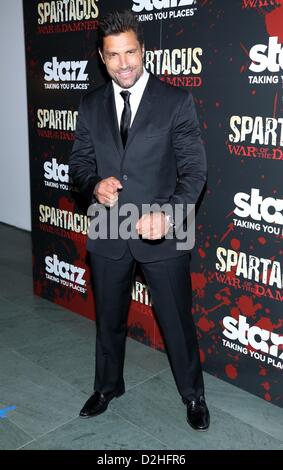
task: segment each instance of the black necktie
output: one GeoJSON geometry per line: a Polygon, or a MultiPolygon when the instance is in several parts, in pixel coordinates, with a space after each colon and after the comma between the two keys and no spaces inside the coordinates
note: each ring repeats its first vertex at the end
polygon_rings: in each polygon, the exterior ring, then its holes
{"type": "Polygon", "coordinates": [[[124,91],[120,92],[121,95],[124,100],[124,107],[121,118],[120,128],[120,132],[122,140],[124,146],[125,148],[126,144],[128,136],[128,131],[130,127],[131,121],[131,109],[129,101],[131,92],[127,91],[124,91]]]}

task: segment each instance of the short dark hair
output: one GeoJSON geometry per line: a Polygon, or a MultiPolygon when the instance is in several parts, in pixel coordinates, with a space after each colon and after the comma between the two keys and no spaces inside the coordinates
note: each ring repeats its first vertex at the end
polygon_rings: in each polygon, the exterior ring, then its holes
{"type": "Polygon", "coordinates": [[[143,31],[141,25],[138,21],[135,16],[130,10],[118,11],[117,10],[107,14],[106,16],[99,21],[98,33],[98,38],[97,42],[100,50],[103,50],[103,38],[112,35],[117,35],[121,33],[132,31],[136,34],[138,40],[141,46],[144,44],[144,40],[143,31]]]}

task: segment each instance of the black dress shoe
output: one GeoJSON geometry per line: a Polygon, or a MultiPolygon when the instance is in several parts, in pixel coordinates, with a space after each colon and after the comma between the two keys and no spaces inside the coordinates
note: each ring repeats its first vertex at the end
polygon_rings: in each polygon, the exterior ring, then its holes
{"type": "Polygon", "coordinates": [[[79,416],[83,418],[87,418],[96,416],[104,412],[107,408],[109,403],[114,397],[118,397],[124,394],[125,390],[124,389],[116,392],[111,392],[103,394],[99,392],[95,391],[87,401],[81,410],[79,416]]]}
{"type": "Polygon", "coordinates": [[[197,399],[187,402],[187,421],[190,426],[195,430],[200,431],[205,431],[209,428],[210,420],[209,410],[208,409],[205,400],[203,396],[202,396],[197,399]]]}

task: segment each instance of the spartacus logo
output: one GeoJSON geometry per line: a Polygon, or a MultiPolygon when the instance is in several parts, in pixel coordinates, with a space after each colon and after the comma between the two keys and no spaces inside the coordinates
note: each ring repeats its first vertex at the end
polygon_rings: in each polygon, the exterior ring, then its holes
{"type": "Polygon", "coordinates": [[[249,76],[249,84],[276,84],[283,81],[283,75],[279,75],[283,73],[283,46],[278,42],[278,37],[274,37],[269,37],[268,45],[264,44],[256,44],[250,49],[249,56],[252,62],[249,67],[250,71],[259,75],[250,75],[249,76]],[[258,74],[265,73],[263,76],[258,74]],[[269,72],[271,74],[266,74],[269,72]]]}
{"type": "Polygon", "coordinates": [[[38,26],[37,30],[38,34],[66,33],[84,31],[96,30],[98,26],[99,9],[97,4],[98,0],[56,0],[52,1],[41,2],[37,4],[38,19],[38,26]]]}
{"type": "Polygon", "coordinates": [[[216,251],[217,261],[215,266],[217,271],[222,272],[234,272],[235,275],[251,281],[260,282],[271,287],[275,286],[276,288],[281,289],[283,285],[282,274],[282,268],[280,262],[273,259],[264,258],[242,252],[238,252],[224,247],[218,247],[216,251]]]}
{"type": "Polygon", "coordinates": [[[132,11],[139,14],[138,19],[140,21],[148,21],[166,19],[172,19],[184,17],[189,17],[194,15],[197,9],[196,5],[198,0],[133,0],[132,11]]]}
{"type": "Polygon", "coordinates": [[[40,2],[37,7],[38,13],[38,23],[42,25],[48,23],[54,23],[76,21],[80,21],[85,20],[94,19],[98,17],[99,12],[97,4],[96,4],[98,0],[64,0],[62,1],[40,2]]]}
{"type": "Polygon", "coordinates": [[[160,77],[160,79],[174,86],[190,87],[193,86],[198,87],[202,85],[202,78],[200,75],[202,71],[202,63],[201,59],[203,51],[199,46],[194,48],[170,49],[147,50],[145,54],[145,65],[147,70],[160,77]]]}
{"type": "Polygon", "coordinates": [[[88,74],[86,72],[86,68],[89,62],[85,60],[78,60],[58,61],[57,57],[52,57],[52,61],[46,61],[43,66],[44,74],[44,80],[48,83],[44,83],[45,89],[67,89],[78,90],[87,89],[89,85],[88,83],[81,83],[89,81],[88,74]]]}
{"type": "Polygon", "coordinates": [[[44,138],[65,140],[70,141],[74,141],[74,134],[76,127],[76,123],[78,111],[74,111],[69,109],[52,109],[38,108],[36,113],[37,117],[37,132],[38,136],[44,138]]]}
{"type": "Polygon", "coordinates": [[[39,129],[58,130],[69,131],[74,132],[76,128],[76,123],[78,111],[67,110],[47,109],[37,108],[37,126],[39,129]]]}
{"type": "Polygon", "coordinates": [[[260,8],[272,7],[281,5],[283,2],[283,0],[242,0],[242,7],[243,9],[260,8]]]}
{"type": "Polygon", "coordinates": [[[231,132],[229,135],[229,141],[235,143],[248,141],[252,144],[263,146],[264,145],[283,146],[283,118],[278,118],[255,116],[239,116],[231,116],[230,121],[230,126],[231,132]]]}
{"type": "Polygon", "coordinates": [[[242,291],[246,291],[248,296],[252,295],[256,298],[260,298],[265,297],[281,303],[283,302],[283,294],[282,290],[283,284],[283,268],[279,259],[275,261],[274,257],[270,258],[265,258],[241,251],[236,251],[225,247],[219,246],[216,250],[216,255],[217,261],[215,264],[215,280],[220,284],[238,289],[242,291]]]}
{"type": "Polygon", "coordinates": [[[230,132],[228,136],[229,140],[227,147],[230,154],[241,158],[244,157],[251,159],[283,160],[283,119],[279,117],[280,118],[257,116],[241,116],[233,115],[230,119],[230,132]]]}

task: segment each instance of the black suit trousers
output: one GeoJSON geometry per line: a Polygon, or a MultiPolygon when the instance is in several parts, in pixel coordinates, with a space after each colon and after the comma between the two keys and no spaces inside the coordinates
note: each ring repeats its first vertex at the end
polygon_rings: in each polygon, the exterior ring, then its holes
{"type": "MultiPolygon", "coordinates": [[[[191,288],[189,258],[188,253],[178,257],[140,264],[150,290],[154,309],[156,315],[164,337],[166,349],[174,378],[180,395],[185,399],[191,400],[204,394],[203,376],[200,361],[198,344],[195,327],[191,312],[192,293],[191,288]]],[[[124,389],[123,373],[128,312],[130,302],[136,262],[129,248],[121,259],[115,260],[90,253],[95,298],[97,331],[96,346],[95,390],[104,393],[124,389]]]]}

